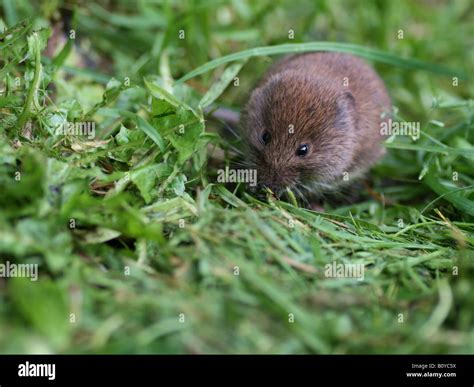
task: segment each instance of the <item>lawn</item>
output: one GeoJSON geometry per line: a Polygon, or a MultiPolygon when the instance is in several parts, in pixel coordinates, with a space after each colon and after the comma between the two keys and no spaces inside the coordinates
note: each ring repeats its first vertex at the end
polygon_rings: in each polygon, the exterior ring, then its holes
{"type": "Polygon", "coordinates": [[[0,353],[474,353],[474,85],[471,77],[474,66],[474,6],[470,0],[442,1],[194,1],[124,0],[95,2],[2,0],[0,4],[0,265],[27,264],[38,268],[38,278],[0,275],[0,353]],[[217,107],[240,113],[257,81],[274,61],[288,52],[326,50],[349,52],[367,59],[387,83],[397,121],[420,123],[420,137],[392,136],[386,141],[387,154],[362,182],[355,182],[336,200],[326,200],[318,212],[290,195],[287,201],[253,194],[244,184],[219,183],[217,173],[238,158],[239,144],[211,114],[217,107]],[[363,264],[364,278],[328,278],[329,265],[363,264]],[[57,130],[81,122],[87,135],[57,130]]]}

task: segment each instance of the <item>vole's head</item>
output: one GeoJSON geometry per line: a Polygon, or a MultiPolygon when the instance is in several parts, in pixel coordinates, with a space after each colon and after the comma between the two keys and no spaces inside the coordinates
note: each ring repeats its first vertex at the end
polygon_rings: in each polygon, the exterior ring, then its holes
{"type": "Polygon", "coordinates": [[[355,101],[351,93],[339,85],[335,85],[324,79],[300,74],[294,71],[284,71],[273,76],[253,91],[245,110],[243,127],[246,137],[248,157],[257,170],[258,185],[268,187],[278,195],[285,187],[327,187],[341,178],[353,160],[356,129],[355,101]]]}

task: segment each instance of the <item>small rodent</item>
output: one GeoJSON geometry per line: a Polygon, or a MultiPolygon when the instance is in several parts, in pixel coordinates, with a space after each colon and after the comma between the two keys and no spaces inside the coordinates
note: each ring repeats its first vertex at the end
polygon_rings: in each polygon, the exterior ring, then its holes
{"type": "Polygon", "coordinates": [[[257,169],[258,185],[270,188],[277,196],[287,187],[294,188],[298,191],[315,195],[334,190],[347,180],[351,181],[362,174],[385,153],[381,143],[384,137],[380,134],[381,122],[386,120],[391,109],[391,102],[383,82],[372,68],[361,59],[349,54],[322,52],[289,56],[276,63],[265,75],[251,95],[244,111],[242,128],[246,145],[247,162],[257,169]]]}

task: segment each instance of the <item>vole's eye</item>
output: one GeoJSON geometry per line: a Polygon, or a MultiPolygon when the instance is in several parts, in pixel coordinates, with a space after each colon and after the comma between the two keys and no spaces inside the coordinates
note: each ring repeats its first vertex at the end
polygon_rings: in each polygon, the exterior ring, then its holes
{"type": "Polygon", "coordinates": [[[301,157],[305,157],[309,150],[309,146],[306,144],[302,144],[304,145],[300,145],[296,152],[297,156],[301,157]]]}
{"type": "Polygon", "coordinates": [[[268,144],[268,143],[270,140],[270,135],[267,131],[263,133],[260,139],[261,143],[264,145],[268,144]]]}

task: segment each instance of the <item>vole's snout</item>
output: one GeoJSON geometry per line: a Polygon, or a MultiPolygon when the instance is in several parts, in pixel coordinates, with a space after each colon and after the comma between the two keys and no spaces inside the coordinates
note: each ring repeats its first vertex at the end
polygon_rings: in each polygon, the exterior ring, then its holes
{"type": "Polygon", "coordinates": [[[257,185],[253,186],[251,184],[248,189],[250,193],[254,194],[257,193],[257,192],[259,188],[257,185]]]}
{"type": "Polygon", "coordinates": [[[258,185],[253,193],[254,196],[259,199],[265,201],[267,197],[268,194],[268,190],[272,190],[271,191],[278,200],[280,197],[281,190],[274,186],[262,185],[258,185]]]}
{"type": "Polygon", "coordinates": [[[284,188],[284,184],[282,183],[277,175],[274,175],[262,172],[262,176],[263,175],[261,179],[259,179],[258,186],[260,191],[265,191],[266,189],[270,189],[274,194],[277,198],[279,197],[284,188]]]}
{"type": "Polygon", "coordinates": [[[281,190],[282,190],[281,187],[275,184],[270,184],[272,183],[268,184],[262,185],[262,189],[264,190],[266,189],[270,189],[277,198],[279,198],[281,190]]]}
{"type": "Polygon", "coordinates": [[[271,190],[277,198],[281,197],[286,188],[293,186],[297,178],[296,171],[283,165],[278,165],[267,163],[260,162],[262,163],[258,166],[257,175],[258,186],[261,192],[267,188],[271,190]]]}

